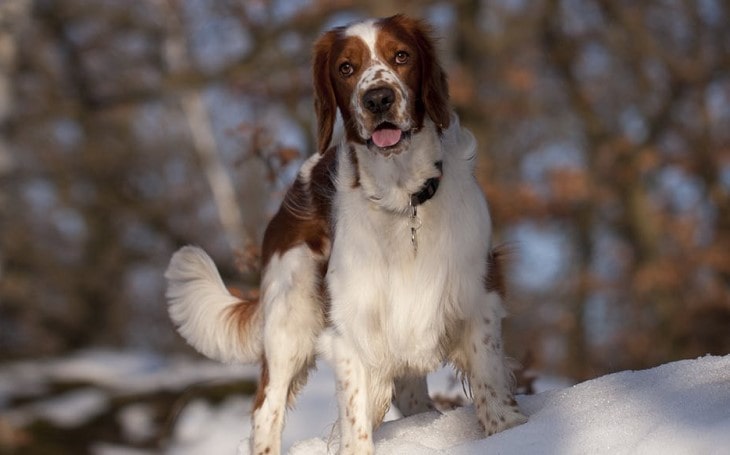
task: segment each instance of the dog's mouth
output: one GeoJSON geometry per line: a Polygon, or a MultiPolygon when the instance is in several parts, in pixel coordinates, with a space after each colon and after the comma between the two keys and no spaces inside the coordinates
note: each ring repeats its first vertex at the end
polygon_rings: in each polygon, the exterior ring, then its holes
{"type": "Polygon", "coordinates": [[[387,154],[400,152],[400,146],[406,142],[410,137],[411,132],[402,130],[395,125],[389,122],[383,122],[376,127],[372,134],[370,139],[367,141],[370,148],[376,147],[380,151],[387,154]]]}

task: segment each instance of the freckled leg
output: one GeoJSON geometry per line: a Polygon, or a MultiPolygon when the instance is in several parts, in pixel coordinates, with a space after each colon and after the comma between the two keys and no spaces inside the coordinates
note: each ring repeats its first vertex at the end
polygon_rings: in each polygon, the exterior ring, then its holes
{"type": "Polygon", "coordinates": [[[364,367],[355,355],[348,355],[344,346],[334,346],[334,365],[337,381],[337,395],[339,411],[339,423],[341,440],[339,454],[370,454],[374,453],[372,438],[371,420],[368,415],[367,384],[364,367]]]}
{"type": "Polygon", "coordinates": [[[396,379],[395,384],[395,404],[404,416],[410,416],[419,413],[436,409],[428,393],[427,381],[425,376],[415,376],[396,379]]]}
{"type": "Polygon", "coordinates": [[[280,453],[280,439],[285,416],[287,393],[292,373],[274,369],[273,380],[268,379],[268,373],[263,373],[252,417],[251,453],[255,455],[265,455],[269,454],[276,455],[280,453]]]}
{"type": "Polygon", "coordinates": [[[341,338],[335,335],[332,339],[331,361],[336,375],[339,413],[340,443],[339,454],[344,455],[374,454],[374,447],[372,437],[373,430],[379,426],[388,409],[392,394],[392,383],[380,377],[378,372],[368,368],[359,360],[360,358],[348,343],[341,338]]]}
{"type": "Polygon", "coordinates": [[[284,354],[289,362],[281,362],[281,355],[269,355],[264,365],[252,417],[251,454],[256,455],[279,455],[281,448],[281,435],[285,419],[286,407],[288,400],[293,399],[293,395],[306,380],[310,362],[306,357],[292,357],[288,355],[291,351],[281,350],[278,354],[284,354]]]}
{"type": "Polygon", "coordinates": [[[305,384],[309,370],[314,361],[317,339],[323,328],[324,320],[320,302],[313,298],[318,285],[318,278],[310,272],[317,267],[315,259],[306,247],[291,249],[281,256],[273,258],[262,279],[262,303],[265,307],[265,321],[263,337],[265,355],[262,375],[252,417],[251,454],[256,455],[278,455],[281,449],[281,434],[284,423],[287,404],[292,402],[300,388],[305,384]]]}
{"type": "Polygon", "coordinates": [[[511,389],[510,372],[506,365],[503,353],[501,337],[501,320],[502,314],[501,299],[497,293],[488,293],[486,306],[481,318],[469,321],[465,338],[461,348],[466,360],[467,371],[477,415],[480,423],[488,436],[528,421],[519,410],[511,389]]]}

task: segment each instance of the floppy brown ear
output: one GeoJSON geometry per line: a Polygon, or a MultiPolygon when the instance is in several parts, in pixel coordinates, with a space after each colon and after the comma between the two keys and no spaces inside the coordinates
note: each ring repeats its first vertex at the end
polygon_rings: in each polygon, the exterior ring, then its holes
{"type": "Polygon", "coordinates": [[[338,32],[334,30],[323,35],[314,45],[313,72],[314,98],[314,104],[317,122],[318,151],[323,154],[328,148],[332,139],[334,125],[336,118],[336,103],[335,96],[329,69],[330,50],[337,36],[338,32]]]}
{"type": "Polygon", "coordinates": [[[431,29],[425,22],[413,20],[412,28],[419,52],[421,64],[422,85],[421,90],[421,97],[427,114],[440,129],[445,129],[449,127],[450,121],[449,94],[447,77],[438,60],[431,29]]]}

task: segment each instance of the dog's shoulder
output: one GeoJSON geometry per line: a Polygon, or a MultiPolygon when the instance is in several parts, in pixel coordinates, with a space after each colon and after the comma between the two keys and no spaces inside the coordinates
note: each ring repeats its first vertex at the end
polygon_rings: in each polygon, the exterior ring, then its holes
{"type": "Polygon", "coordinates": [[[270,222],[265,232],[262,250],[262,265],[266,265],[274,254],[282,253],[299,244],[306,243],[313,252],[324,256],[328,255],[331,233],[332,200],[334,196],[337,170],[337,147],[332,147],[323,153],[314,154],[303,163],[294,182],[286,193],[279,209],[270,222]]]}
{"type": "Polygon", "coordinates": [[[302,174],[303,169],[298,177],[308,184],[313,206],[321,216],[329,218],[331,215],[331,205],[335,190],[335,183],[337,178],[338,152],[338,146],[332,146],[327,150],[317,156],[316,161],[312,166],[307,176],[302,174]]]}

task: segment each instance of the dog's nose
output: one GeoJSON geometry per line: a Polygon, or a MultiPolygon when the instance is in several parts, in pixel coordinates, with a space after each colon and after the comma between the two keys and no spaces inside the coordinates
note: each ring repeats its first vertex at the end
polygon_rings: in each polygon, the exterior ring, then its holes
{"type": "Polygon", "coordinates": [[[395,93],[391,88],[384,87],[368,90],[363,97],[363,103],[367,110],[374,114],[383,113],[390,109],[395,99],[395,93]]]}

